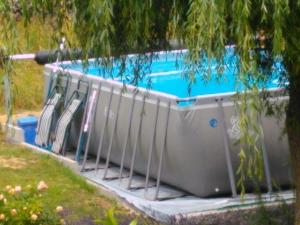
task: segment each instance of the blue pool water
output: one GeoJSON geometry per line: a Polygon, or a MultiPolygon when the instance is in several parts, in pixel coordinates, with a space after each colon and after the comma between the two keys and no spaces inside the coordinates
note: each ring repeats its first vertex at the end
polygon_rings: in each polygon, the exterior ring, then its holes
{"type": "MultiPolygon", "coordinates": [[[[186,71],[188,71],[187,66],[185,63],[185,53],[170,53],[162,54],[153,58],[151,64],[143,63],[137,63],[136,58],[127,58],[125,65],[122,70],[120,61],[115,61],[112,68],[108,70],[98,64],[92,63],[85,70],[81,64],[75,63],[65,66],[66,68],[82,72],[91,75],[114,79],[124,83],[146,88],[153,90],[170,94],[183,98],[211,94],[232,92],[243,89],[237,86],[236,79],[237,70],[236,66],[237,58],[232,51],[228,51],[224,59],[224,67],[222,67],[222,72],[218,74],[216,62],[212,62],[211,67],[212,69],[208,80],[205,66],[207,69],[207,63],[202,64],[203,69],[196,73],[194,81],[191,83],[187,75],[186,71]],[[133,73],[140,67],[140,72],[139,79],[134,79],[133,73]]],[[[272,71],[267,80],[260,84],[261,87],[267,88],[278,88],[278,75],[281,71],[281,67],[280,63],[274,63],[272,71]]]]}

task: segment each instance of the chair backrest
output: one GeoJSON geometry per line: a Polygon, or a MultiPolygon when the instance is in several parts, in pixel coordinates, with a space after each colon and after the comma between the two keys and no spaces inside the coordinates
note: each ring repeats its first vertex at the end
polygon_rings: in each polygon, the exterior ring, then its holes
{"type": "Polygon", "coordinates": [[[53,97],[55,93],[60,93],[62,97],[63,100],[64,98],[64,106],[66,105],[66,101],[67,102],[65,98],[67,95],[72,78],[70,74],[69,73],[65,73],[59,72],[57,73],[51,72],[50,76],[50,80],[49,85],[47,97],[45,104],[48,100],[48,99],[53,97]]]}
{"type": "Polygon", "coordinates": [[[79,79],[77,85],[76,89],[73,92],[71,96],[68,100],[66,106],[65,104],[65,108],[66,108],[71,104],[74,99],[77,99],[81,101],[84,105],[86,100],[89,92],[90,87],[90,83],[88,81],[81,79],[79,79]]]}

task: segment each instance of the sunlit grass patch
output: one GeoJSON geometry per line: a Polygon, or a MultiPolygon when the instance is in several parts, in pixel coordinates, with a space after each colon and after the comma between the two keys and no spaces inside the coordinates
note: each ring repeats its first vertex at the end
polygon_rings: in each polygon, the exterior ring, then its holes
{"type": "MultiPolygon", "coordinates": [[[[84,179],[78,176],[68,169],[63,166],[58,162],[47,155],[34,153],[24,147],[17,145],[12,145],[1,142],[0,145],[0,159],[12,160],[21,159],[23,163],[28,162],[24,168],[16,170],[15,168],[6,167],[0,168],[0,186],[2,189],[8,185],[17,186],[35,185],[42,180],[46,182],[49,187],[44,197],[45,204],[47,204],[50,208],[54,208],[58,205],[63,205],[68,215],[66,215],[67,219],[74,221],[81,219],[88,216],[90,219],[102,217],[106,214],[106,211],[112,207],[118,205],[115,201],[104,196],[94,187],[86,183],[84,179]]],[[[122,213],[127,211],[123,208],[118,206],[122,213]]]]}
{"type": "MultiPolygon", "coordinates": [[[[128,224],[137,217],[136,213],[121,205],[114,199],[108,197],[100,192],[96,187],[89,184],[81,177],[77,175],[50,156],[45,154],[36,153],[22,146],[9,144],[3,141],[0,133],[0,159],[10,160],[22,162],[23,168],[0,167],[0,189],[4,189],[8,185],[13,187],[18,186],[24,187],[28,185],[36,187],[40,181],[44,181],[48,186],[47,191],[43,196],[43,200],[47,207],[54,209],[58,206],[64,207],[63,217],[67,222],[67,224],[98,224],[93,221],[101,221],[107,217],[107,212],[114,208],[115,215],[120,224],[128,224]]],[[[158,223],[146,217],[140,216],[138,224],[146,225],[157,225],[158,223]]]]}

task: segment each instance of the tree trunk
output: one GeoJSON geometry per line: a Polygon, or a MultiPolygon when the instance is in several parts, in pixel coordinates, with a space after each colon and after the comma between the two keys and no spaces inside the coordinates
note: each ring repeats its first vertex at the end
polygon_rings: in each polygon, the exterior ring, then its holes
{"type": "Polygon", "coordinates": [[[299,54],[293,54],[288,50],[289,56],[285,58],[285,65],[287,70],[289,74],[289,95],[290,97],[287,109],[286,116],[286,125],[290,151],[291,155],[291,159],[293,171],[295,187],[296,188],[295,221],[295,225],[300,225],[300,48],[299,44],[297,47],[293,46],[294,47],[293,52],[297,52],[299,54]]]}
{"type": "MultiPolygon", "coordinates": [[[[300,225],[300,68],[297,62],[294,57],[293,62],[287,63],[286,61],[286,66],[289,73],[289,95],[290,97],[286,114],[286,125],[289,144],[290,153],[294,179],[296,191],[295,216],[295,225],[300,225]]],[[[297,57],[299,58],[300,52],[297,57]]]]}
{"type": "MultiPolygon", "coordinates": [[[[291,156],[291,160],[293,172],[295,187],[296,200],[295,205],[295,225],[300,225],[300,130],[299,125],[297,129],[292,125],[290,123],[290,119],[287,119],[287,128],[289,144],[290,152],[291,156]]],[[[297,122],[300,123],[300,120],[297,122]]]]}
{"type": "Polygon", "coordinates": [[[285,50],[283,55],[284,63],[286,69],[288,74],[289,88],[288,86],[289,96],[290,96],[288,105],[286,113],[286,125],[289,144],[290,153],[291,161],[293,172],[295,188],[296,199],[295,206],[295,225],[300,225],[300,22],[300,8],[297,1],[293,0],[289,1],[290,12],[285,19],[286,26],[284,27],[283,34],[286,42],[285,45],[285,50]]]}

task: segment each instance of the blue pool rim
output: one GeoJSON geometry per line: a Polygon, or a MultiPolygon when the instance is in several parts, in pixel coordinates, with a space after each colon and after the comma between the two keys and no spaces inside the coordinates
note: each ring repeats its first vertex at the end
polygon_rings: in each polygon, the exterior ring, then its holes
{"type": "MultiPolygon", "coordinates": [[[[139,91],[145,93],[150,93],[156,96],[160,96],[168,98],[168,99],[176,101],[178,105],[183,102],[187,102],[186,106],[190,106],[195,102],[202,99],[213,98],[229,98],[239,93],[237,91],[227,92],[222,92],[213,94],[197,95],[195,96],[182,98],[172,94],[167,93],[149,89],[142,87],[137,87],[130,84],[126,84],[127,90],[132,91],[136,90],[138,88],[139,91]]],[[[81,72],[76,70],[63,68],[57,63],[47,64],[44,66],[52,71],[56,72],[60,71],[60,72],[72,74],[78,77],[79,79],[84,77],[89,76],[89,79],[96,80],[102,82],[119,86],[119,88],[123,88],[123,83],[119,81],[109,78],[105,78],[91,74],[81,72]]],[[[185,53],[189,51],[186,49],[179,50],[163,51],[155,52],[155,54],[162,55],[168,53],[185,53]]],[[[277,87],[273,88],[264,89],[271,93],[276,92],[282,92],[286,89],[282,87],[277,87]]],[[[64,61],[59,64],[64,65],[68,65],[74,63],[74,61],[64,61]]],[[[224,47],[227,49],[231,49],[235,47],[235,45],[229,45],[224,47]]],[[[137,54],[128,54],[127,57],[131,58],[137,56],[137,54]]],[[[88,61],[93,62],[100,59],[92,58],[88,61]]],[[[76,63],[81,63],[83,60],[77,60],[76,63]]]]}

